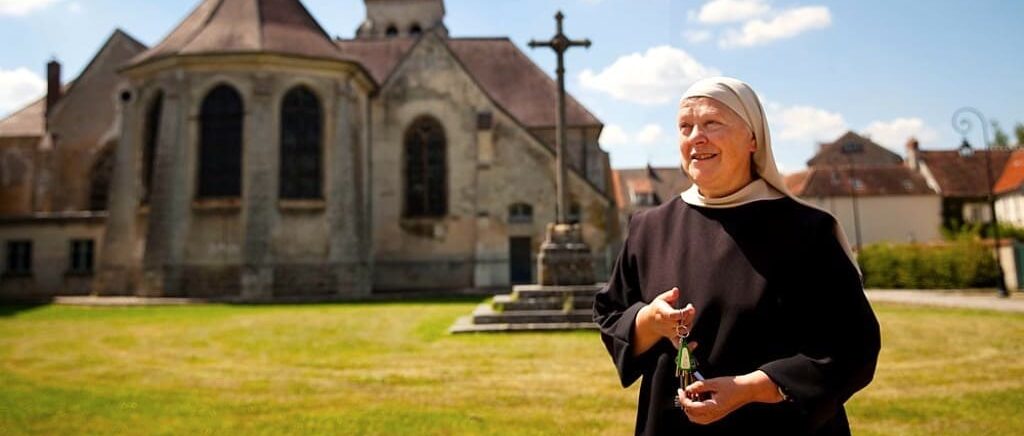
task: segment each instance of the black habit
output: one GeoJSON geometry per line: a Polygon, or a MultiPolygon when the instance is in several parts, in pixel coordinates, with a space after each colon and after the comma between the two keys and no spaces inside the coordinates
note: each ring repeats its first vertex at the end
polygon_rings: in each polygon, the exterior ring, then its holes
{"type": "Polygon", "coordinates": [[[859,275],[835,236],[834,217],[788,198],[758,201],[730,208],[693,207],[677,197],[661,206],[635,215],[629,224],[629,234],[606,287],[597,294],[594,310],[603,340],[613,360],[624,388],[642,377],[636,421],[636,434],[740,434],[787,435],[796,434],[850,434],[843,403],[872,380],[880,345],[879,325],[864,294],[859,275]],[[700,371],[706,378],[741,375],[761,369],[781,388],[789,400],[775,404],[751,403],[710,425],[691,424],[682,410],[672,405],[679,382],[674,375],[676,350],[666,338],[641,355],[633,357],[632,341],[636,315],[642,307],[673,286],[680,289],[679,307],[691,302],[697,311],[689,340],[699,342],[694,354],[700,371]]]}

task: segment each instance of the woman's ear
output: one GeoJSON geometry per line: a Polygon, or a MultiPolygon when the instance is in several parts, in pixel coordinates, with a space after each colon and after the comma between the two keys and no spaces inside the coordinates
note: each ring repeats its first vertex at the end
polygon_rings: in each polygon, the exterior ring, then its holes
{"type": "Polygon", "coordinates": [[[757,144],[755,135],[752,132],[749,145],[749,151],[753,153],[756,152],[757,148],[757,144]]]}

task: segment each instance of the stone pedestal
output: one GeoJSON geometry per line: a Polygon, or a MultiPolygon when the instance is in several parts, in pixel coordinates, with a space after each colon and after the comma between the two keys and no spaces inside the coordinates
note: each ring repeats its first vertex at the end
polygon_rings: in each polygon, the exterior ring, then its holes
{"type": "Polygon", "coordinates": [[[589,247],[584,242],[582,236],[582,227],[578,224],[557,224],[552,223],[547,226],[546,240],[541,246],[538,258],[538,281],[540,285],[553,286],[590,285],[595,284],[592,261],[589,247]]]}

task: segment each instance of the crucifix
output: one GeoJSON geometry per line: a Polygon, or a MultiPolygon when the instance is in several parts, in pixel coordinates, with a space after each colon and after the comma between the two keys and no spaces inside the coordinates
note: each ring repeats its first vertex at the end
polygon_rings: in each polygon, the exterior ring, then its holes
{"type": "Polygon", "coordinates": [[[564,16],[560,10],[555,16],[557,27],[557,33],[548,41],[541,41],[531,40],[528,45],[532,48],[543,47],[551,47],[557,55],[557,67],[556,71],[558,85],[556,119],[556,158],[557,172],[556,176],[557,224],[567,224],[567,205],[565,155],[565,149],[567,140],[565,114],[564,54],[570,47],[581,46],[587,48],[591,45],[590,39],[578,40],[571,40],[563,32],[563,23],[564,16]]]}

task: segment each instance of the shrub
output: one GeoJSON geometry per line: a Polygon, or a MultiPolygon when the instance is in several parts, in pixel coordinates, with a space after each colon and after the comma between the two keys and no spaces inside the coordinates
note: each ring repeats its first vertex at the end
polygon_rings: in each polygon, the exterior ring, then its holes
{"type": "Polygon", "coordinates": [[[999,272],[992,249],[978,241],[967,237],[959,237],[955,242],[938,245],[910,244],[875,244],[864,247],[858,257],[858,262],[864,275],[865,287],[873,288],[918,289],[953,289],[987,287],[992,287],[997,284],[999,272]]]}

